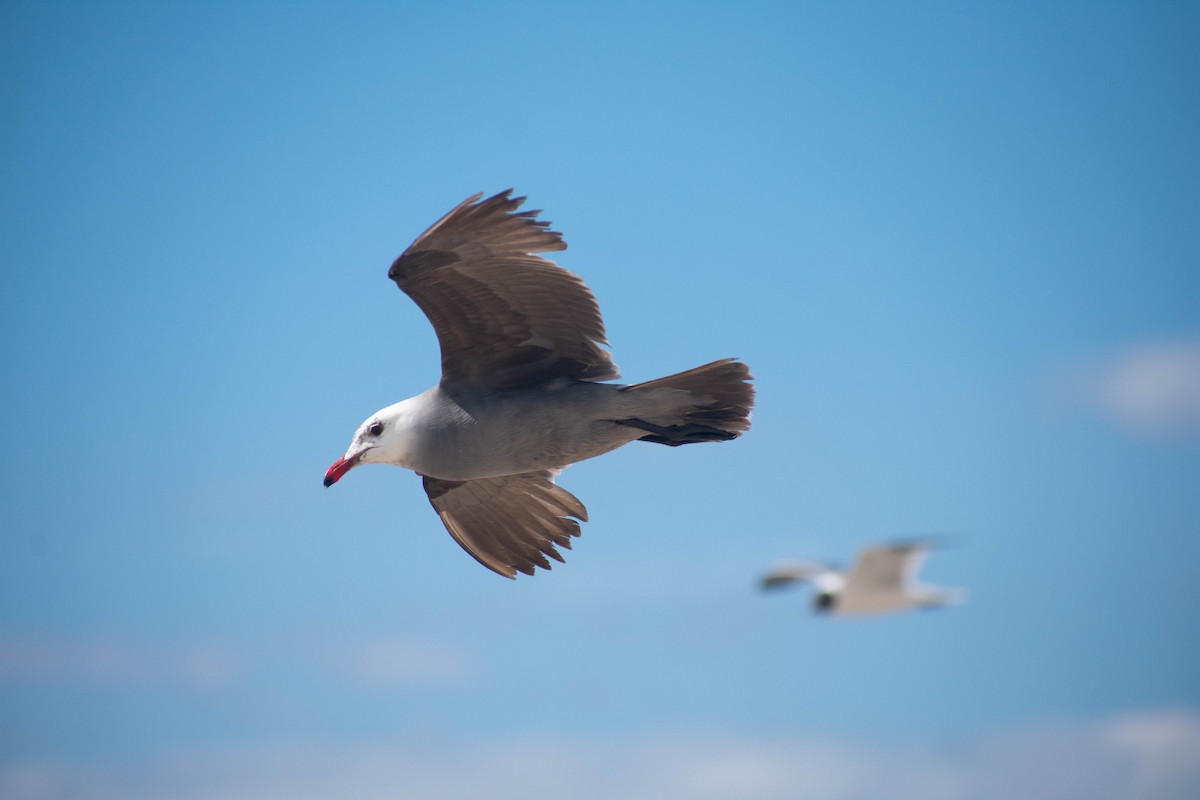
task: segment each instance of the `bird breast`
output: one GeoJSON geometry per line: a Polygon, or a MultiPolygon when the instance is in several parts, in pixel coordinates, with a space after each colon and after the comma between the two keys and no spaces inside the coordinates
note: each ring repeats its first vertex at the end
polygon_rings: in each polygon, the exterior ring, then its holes
{"type": "Polygon", "coordinates": [[[638,432],[612,423],[621,407],[620,385],[581,382],[565,382],[559,385],[504,392],[482,393],[457,392],[438,386],[421,396],[420,412],[414,416],[411,435],[414,447],[411,467],[419,473],[448,480],[466,480],[557,468],[604,453],[636,437],[638,432]]]}

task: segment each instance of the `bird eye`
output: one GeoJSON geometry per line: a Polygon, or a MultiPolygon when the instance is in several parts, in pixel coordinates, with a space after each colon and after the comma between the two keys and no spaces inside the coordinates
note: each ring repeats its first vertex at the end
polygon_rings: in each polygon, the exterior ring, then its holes
{"type": "Polygon", "coordinates": [[[367,430],[368,434],[374,437],[378,437],[382,434],[384,427],[382,423],[377,421],[371,423],[367,430]]]}

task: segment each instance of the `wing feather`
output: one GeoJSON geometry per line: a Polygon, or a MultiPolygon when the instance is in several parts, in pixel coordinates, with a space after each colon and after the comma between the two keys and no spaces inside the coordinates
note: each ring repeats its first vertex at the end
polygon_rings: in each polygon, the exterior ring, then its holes
{"type": "Polygon", "coordinates": [[[580,277],[535,254],[566,249],[560,233],[549,229],[549,222],[536,220],[537,211],[517,212],[525,197],[512,198],[509,189],[483,201],[478,193],[457,206],[414,241],[389,269],[389,277],[418,304],[430,320],[439,339],[444,383],[472,386],[483,390],[504,390],[535,386],[564,376],[584,380],[606,380],[620,376],[605,347],[608,341],[596,299],[580,277]]]}
{"type": "Polygon", "coordinates": [[[795,561],[793,562],[784,562],[773,565],[761,578],[761,588],[766,589],[775,589],[801,582],[812,581],[831,572],[830,567],[821,563],[809,561],[795,561]]]}
{"type": "Polygon", "coordinates": [[[867,548],[861,551],[855,563],[847,576],[847,590],[866,594],[883,593],[903,593],[909,586],[917,570],[928,554],[930,542],[923,540],[911,540],[867,548]]]}
{"type": "Polygon", "coordinates": [[[554,473],[545,470],[523,474],[463,481],[451,481],[422,476],[425,489],[432,505],[453,538],[481,564],[506,577],[515,578],[517,572],[533,575],[536,567],[551,569],[547,557],[564,562],[555,545],[570,549],[570,538],[581,534],[578,520],[587,521],[586,509],[579,500],[553,482],[554,473]]]}

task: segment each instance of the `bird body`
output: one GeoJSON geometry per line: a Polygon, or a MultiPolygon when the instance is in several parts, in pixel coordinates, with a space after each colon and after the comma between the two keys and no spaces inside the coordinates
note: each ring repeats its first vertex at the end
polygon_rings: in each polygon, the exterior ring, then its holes
{"type": "Polygon", "coordinates": [[[962,602],[966,596],[962,590],[922,585],[916,582],[916,575],[933,543],[925,538],[863,548],[850,570],[841,570],[816,562],[791,562],[775,565],[762,578],[762,588],[771,589],[807,581],[817,589],[813,601],[815,611],[835,616],[874,615],[945,606],[962,602]]]}
{"type": "Polygon", "coordinates": [[[376,421],[383,423],[384,435],[359,458],[359,463],[386,463],[406,468],[427,476],[462,481],[562,467],[603,454],[645,435],[645,431],[616,420],[639,419],[667,424],[693,403],[690,395],[679,391],[636,392],[627,386],[565,379],[539,387],[481,394],[459,391],[440,385],[377,412],[365,422],[356,438],[369,439],[369,426],[376,421]]]}
{"type": "Polygon", "coordinates": [[[324,482],[327,488],[361,463],[393,464],[420,473],[431,503],[456,541],[485,566],[506,577],[550,567],[548,559],[563,560],[555,546],[569,548],[587,514],[582,502],[553,482],[564,466],[601,455],[637,439],[671,446],[736,438],[748,428],[753,396],[748,367],[729,358],[652,381],[630,385],[600,382],[620,376],[607,353],[604,326],[594,297],[580,278],[535,253],[565,249],[562,239],[532,212],[517,212],[524,198],[511,198],[511,190],[481,201],[481,194],[467,199],[426,231],[392,264],[388,276],[420,306],[435,327],[443,359],[440,383],[421,394],[379,410],[359,426],[346,453],[328,469],[324,482]]]}

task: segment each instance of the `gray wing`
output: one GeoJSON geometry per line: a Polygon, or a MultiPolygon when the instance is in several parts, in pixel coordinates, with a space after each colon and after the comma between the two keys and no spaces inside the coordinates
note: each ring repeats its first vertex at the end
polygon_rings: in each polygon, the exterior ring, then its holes
{"type": "Polygon", "coordinates": [[[537,211],[517,212],[525,197],[511,198],[510,189],[480,202],[481,193],[468,198],[422,234],[392,265],[387,275],[422,308],[435,329],[441,348],[443,382],[489,390],[513,389],[536,385],[561,377],[591,380],[615,379],[620,374],[602,345],[607,344],[602,320],[595,297],[579,277],[535,253],[567,249],[560,234],[536,219],[537,211]]]}
{"type": "Polygon", "coordinates": [[[761,580],[761,589],[774,589],[800,582],[809,581],[830,572],[830,568],[826,565],[817,562],[805,561],[794,561],[775,564],[764,574],[761,580]]]}
{"type": "Polygon", "coordinates": [[[902,593],[907,589],[920,566],[927,556],[931,543],[924,540],[913,540],[863,549],[847,576],[847,591],[870,593],[902,593]]]}
{"type": "Polygon", "coordinates": [[[465,481],[452,481],[423,476],[424,487],[435,510],[454,539],[481,564],[508,578],[515,578],[517,570],[531,576],[538,566],[548,570],[551,566],[546,556],[563,562],[554,545],[571,548],[570,538],[581,534],[577,520],[587,521],[586,509],[579,500],[553,482],[554,473],[544,470],[522,474],[465,481]]]}

